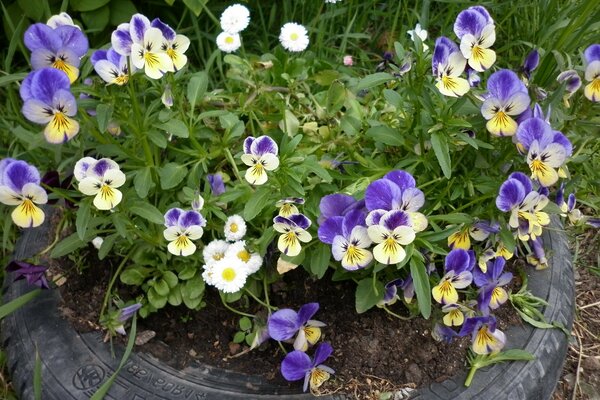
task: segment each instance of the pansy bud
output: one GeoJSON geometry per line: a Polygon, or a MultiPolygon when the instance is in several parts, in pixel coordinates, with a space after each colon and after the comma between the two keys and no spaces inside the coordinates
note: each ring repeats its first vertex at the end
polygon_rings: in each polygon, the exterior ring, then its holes
{"type": "Polygon", "coordinates": [[[192,209],[195,211],[200,211],[203,207],[205,202],[202,196],[198,192],[195,197],[191,204],[192,209]]]}
{"type": "Polygon", "coordinates": [[[526,58],[522,67],[522,71],[526,78],[529,79],[531,75],[531,72],[535,70],[538,67],[540,59],[539,52],[535,49],[530,52],[526,58]]]}
{"type": "Polygon", "coordinates": [[[566,82],[566,91],[571,95],[579,89],[581,85],[581,79],[578,74],[575,70],[569,70],[561,72],[557,77],[556,80],[560,83],[566,82]]]}
{"type": "Polygon", "coordinates": [[[166,108],[170,109],[173,105],[173,97],[172,93],[171,86],[167,84],[161,97],[161,101],[166,108]]]}

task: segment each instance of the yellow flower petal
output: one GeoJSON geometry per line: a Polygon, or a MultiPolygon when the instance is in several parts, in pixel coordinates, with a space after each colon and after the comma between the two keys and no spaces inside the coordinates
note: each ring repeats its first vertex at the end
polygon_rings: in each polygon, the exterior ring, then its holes
{"type": "Polygon", "coordinates": [[[305,333],[306,339],[309,343],[313,345],[320,339],[321,335],[321,329],[318,327],[311,326],[307,326],[303,328],[303,329],[305,333]]]}
{"type": "Polygon", "coordinates": [[[79,123],[75,120],[67,116],[61,112],[56,112],[49,123],[46,126],[44,133],[46,140],[51,143],[56,144],[63,143],[73,138],[79,132],[79,123]]]}
{"type": "Polygon", "coordinates": [[[584,93],[586,97],[587,98],[591,101],[595,102],[599,102],[600,100],[600,77],[596,78],[592,81],[592,82],[585,86],[584,93]]]}
{"type": "Polygon", "coordinates": [[[537,179],[544,187],[548,187],[552,185],[558,181],[559,177],[557,171],[550,166],[546,163],[538,159],[534,159],[536,160],[531,161],[529,165],[532,173],[532,179],[537,179]]]}
{"type": "Polygon", "coordinates": [[[94,199],[93,203],[96,208],[100,210],[109,210],[115,207],[121,202],[122,198],[122,193],[117,189],[113,188],[106,184],[102,184],[99,190],[94,199]]]}
{"type": "Polygon", "coordinates": [[[503,111],[499,111],[486,123],[486,127],[490,133],[496,136],[513,136],[516,132],[518,125],[514,120],[503,111]]]}
{"type": "Polygon", "coordinates": [[[447,304],[455,304],[458,300],[458,294],[456,290],[452,285],[450,281],[444,279],[439,284],[432,289],[432,294],[434,298],[438,303],[447,304]]]}
{"type": "MultiPolygon", "coordinates": [[[[196,245],[185,235],[180,235],[177,239],[173,241],[168,244],[168,251],[175,255],[188,256],[194,253],[196,249],[196,245]]],[[[227,269],[225,269],[223,273],[224,274],[227,269]]]]}
{"type": "Polygon", "coordinates": [[[12,219],[14,223],[18,226],[23,228],[36,227],[41,225],[45,219],[45,215],[43,211],[38,207],[29,199],[24,199],[22,203],[14,209],[11,215],[12,219]]]}

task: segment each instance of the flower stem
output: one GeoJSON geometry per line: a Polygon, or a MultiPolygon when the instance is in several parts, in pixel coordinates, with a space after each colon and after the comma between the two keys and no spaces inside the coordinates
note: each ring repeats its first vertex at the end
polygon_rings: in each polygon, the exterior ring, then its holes
{"type": "Polygon", "coordinates": [[[470,367],[469,373],[464,383],[465,387],[469,387],[476,372],[478,368],[478,367],[474,365],[470,367]]]}
{"type": "Polygon", "coordinates": [[[46,253],[52,249],[57,243],[60,239],[61,232],[63,228],[66,221],[67,220],[63,217],[60,221],[56,230],[55,236],[53,242],[47,247],[38,254],[40,256],[46,253]]]}
{"type": "Polygon", "coordinates": [[[241,176],[238,168],[233,157],[233,156],[230,151],[226,146],[223,150],[227,159],[231,165],[235,176],[240,182],[244,182],[245,181],[241,176]]]}
{"type": "Polygon", "coordinates": [[[104,314],[104,312],[108,304],[110,294],[113,286],[117,278],[120,274],[122,270],[130,256],[133,252],[133,248],[132,251],[125,256],[117,268],[117,269],[113,275],[105,293],[99,317],[101,319],[104,314]]]}
{"type": "Polygon", "coordinates": [[[219,294],[223,305],[229,310],[239,315],[248,317],[253,318],[255,318],[255,315],[254,315],[240,311],[228,305],[226,301],[224,299],[223,293],[219,291],[219,294]]]}
{"type": "Polygon", "coordinates": [[[266,277],[266,275],[265,275],[262,280],[263,282],[263,288],[265,295],[265,302],[267,306],[267,310],[270,317],[271,311],[271,307],[269,297],[268,289],[269,289],[266,277]]]}
{"type": "Polygon", "coordinates": [[[397,314],[388,309],[387,306],[384,305],[383,308],[387,313],[401,320],[410,320],[413,318],[409,317],[404,317],[397,314]]]}
{"type": "Polygon", "coordinates": [[[249,290],[245,288],[244,287],[244,291],[248,293],[252,298],[260,304],[267,308],[267,311],[268,309],[270,313],[270,310],[276,310],[279,308],[269,305],[271,304],[266,303],[260,299],[253,293],[249,290]]]}

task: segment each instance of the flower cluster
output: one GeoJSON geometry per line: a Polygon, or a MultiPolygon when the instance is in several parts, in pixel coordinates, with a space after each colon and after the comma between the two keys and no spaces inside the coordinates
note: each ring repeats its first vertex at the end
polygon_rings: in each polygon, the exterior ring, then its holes
{"type": "Polygon", "coordinates": [[[250,20],[250,11],[244,6],[237,3],[226,8],[220,16],[220,24],[222,31],[216,38],[216,43],[219,49],[224,52],[229,53],[236,51],[241,47],[241,40],[240,33],[248,27],[250,20]]]}

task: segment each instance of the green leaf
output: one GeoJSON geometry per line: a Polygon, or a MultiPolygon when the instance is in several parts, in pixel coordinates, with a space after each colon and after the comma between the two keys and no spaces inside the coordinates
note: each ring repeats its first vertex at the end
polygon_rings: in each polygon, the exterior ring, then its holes
{"type": "Polygon", "coordinates": [[[35,21],[41,21],[44,14],[44,9],[45,9],[44,5],[45,1],[43,0],[18,0],[17,2],[19,6],[26,16],[34,20],[35,21]]]}
{"type": "Polygon", "coordinates": [[[180,287],[174,287],[170,292],[167,300],[170,305],[177,306],[182,305],[180,304],[184,301],[183,300],[181,292],[180,287]]]}
{"type": "Polygon", "coordinates": [[[193,12],[196,17],[198,17],[202,11],[203,7],[208,1],[209,0],[183,0],[184,4],[193,12]]]}
{"type": "Polygon", "coordinates": [[[270,188],[265,187],[261,187],[260,189],[253,193],[249,200],[245,205],[243,214],[246,221],[250,221],[259,214],[262,209],[269,204],[268,200],[272,192],[270,188]]]}
{"type": "Polygon", "coordinates": [[[81,18],[83,22],[86,27],[86,32],[101,31],[109,24],[110,14],[110,10],[109,5],[107,5],[95,10],[81,13],[81,18]]]}
{"type": "Polygon", "coordinates": [[[162,278],[168,285],[171,289],[177,286],[178,282],[178,280],[177,275],[176,275],[171,271],[165,271],[163,274],[162,278]]]}
{"type": "Polygon", "coordinates": [[[435,132],[431,134],[431,144],[439,164],[446,179],[450,178],[452,173],[451,166],[451,162],[447,138],[445,134],[441,132],[435,132]]]}
{"type": "Polygon", "coordinates": [[[236,332],[233,338],[233,342],[236,343],[241,343],[244,341],[246,334],[245,336],[245,332],[238,332],[240,331],[236,332]]]}
{"type": "Polygon", "coordinates": [[[189,138],[189,130],[186,124],[182,121],[178,119],[172,119],[162,124],[155,124],[156,127],[165,131],[169,134],[179,137],[184,138],[189,138]]]}
{"type": "Polygon", "coordinates": [[[373,282],[373,277],[368,277],[358,282],[355,297],[355,307],[358,314],[365,312],[377,304],[384,297],[384,286],[380,281],[373,282]]]}
{"type": "Polygon", "coordinates": [[[392,128],[386,125],[379,125],[370,128],[365,132],[366,136],[372,138],[375,143],[380,142],[387,145],[394,146],[400,146],[404,144],[404,140],[401,134],[398,130],[392,128]]]}
{"type": "Polygon", "coordinates": [[[200,298],[203,294],[205,289],[205,285],[204,281],[200,275],[196,275],[196,277],[187,281],[184,286],[186,289],[187,296],[191,299],[200,298]]]}
{"type": "Polygon", "coordinates": [[[117,234],[113,234],[106,237],[105,237],[99,250],[98,251],[98,258],[101,260],[105,258],[108,254],[114,245],[115,242],[118,236],[117,234]]]}
{"type": "Polygon", "coordinates": [[[243,331],[249,331],[252,327],[252,322],[250,319],[250,318],[244,316],[240,318],[239,323],[240,329],[243,331]]]}
{"type": "Polygon", "coordinates": [[[41,289],[36,289],[24,294],[9,302],[0,306],[0,320],[18,309],[36,297],[41,293],[41,289]]]}
{"type": "Polygon", "coordinates": [[[139,202],[134,205],[130,207],[130,211],[135,214],[153,223],[161,225],[164,224],[164,218],[163,214],[155,207],[151,204],[146,202],[139,202]]]}
{"type": "Polygon", "coordinates": [[[394,90],[388,89],[384,89],[383,92],[384,97],[389,104],[397,108],[400,108],[402,104],[402,97],[399,93],[394,90]]]}
{"type": "Polygon", "coordinates": [[[120,0],[116,1],[111,1],[109,5],[110,5],[110,24],[116,26],[122,23],[129,22],[133,14],[137,13],[137,10],[134,4],[129,0],[120,0]]]}
{"type": "Polygon", "coordinates": [[[42,400],[42,364],[39,352],[37,348],[37,344],[36,343],[35,361],[33,374],[33,378],[34,400],[42,400]]]}
{"type": "Polygon", "coordinates": [[[51,253],[51,258],[58,258],[68,254],[86,245],[86,243],[79,238],[78,233],[75,233],[67,237],[57,244],[54,248],[51,253]]]}
{"type": "Polygon", "coordinates": [[[379,72],[366,76],[360,80],[356,88],[357,92],[358,91],[380,85],[394,79],[394,78],[391,74],[383,72],[379,72]]]}
{"type": "Polygon", "coordinates": [[[461,224],[459,223],[471,224],[473,221],[473,217],[465,213],[451,213],[453,214],[432,215],[427,217],[429,221],[443,221],[454,224],[461,224]]]}
{"type": "Polygon", "coordinates": [[[306,158],[302,164],[308,171],[312,172],[322,179],[326,183],[332,182],[332,178],[328,171],[320,165],[314,156],[306,158]]]}
{"type": "Polygon", "coordinates": [[[485,361],[483,361],[481,367],[487,366],[496,363],[507,361],[530,361],[535,359],[535,356],[528,352],[524,350],[520,349],[511,349],[504,351],[500,352],[494,355],[489,355],[485,361]]]}
{"type": "Polygon", "coordinates": [[[197,102],[202,99],[207,90],[208,86],[208,74],[204,71],[199,71],[191,76],[187,88],[187,98],[190,105],[190,109],[193,111],[197,102]]]}
{"type": "Polygon", "coordinates": [[[428,274],[427,275],[425,266],[422,261],[414,257],[411,258],[410,267],[411,275],[413,279],[415,291],[416,294],[420,312],[425,319],[428,319],[431,313],[431,291],[428,274]]]}
{"type": "Polygon", "coordinates": [[[146,198],[150,190],[155,187],[155,185],[152,179],[152,167],[148,166],[143,168],[138,169],[134,178],[134,185],[137,195],[142,199],[146,198]]]}
{"type": "Polygon", "coordinates": [[[73,10],[83,12],[95,10],[107,4],[111,0],[71,0],[70,5],[73,10]]]}
{"type": "Polygon", "coordinates": [[[169,285],[167,283],[164,279],[158,279],[160,280],[156,281],[153,287],[156,292],[160,297],[167,297],[170,291],[169,285]]]}
{"type": "Polygon", "coordinates": [[[175,163],[169,163],[162,167],[158,169],[158,173],[160,178],[161,186],[162,189],[171,189],[175,187],[181,183],[186,176],[188,171],[186,167],[175,163]]]}
{"type": "Polygon", "coordinates": [[[298,132],[299,126],[299,122],[297,118],[292,111],[286,109],[284,113],[284,118],[279,124],[280,129],[285,133],[290,136],[294,136],[298,132]]]}
{"type": "Polygon", "coordinates": [[[122,283],[129,285],[133,285],[138,286],[142,284],[151,273],[151,269],[138,266],[134,267],[131,267],[123,271],[120,275],[120,279],[122,283]]]}
{"type": "Polygon", "coordinates": [[[22,81],[27,75],[27,73],[15,73],[10,75],[2,76],[0,78],[0,87],[6,86],[11,84],[15,82],[22,81]]]}
{"type": "Polygon", "coordinates": [[[81,202],[80,201],[76,216],[76,228],[77,234],[79,239],[83,241],[85,237],[88,225],[90,221],[91,217],[91,203],[89,200],[85,200],[81,202]]]}
{"type": "Polygon", "coordinates": [[[147,295],[148,300],[151,305],[157,309],[161,309],[162,308],[166,305],[168,292],[164,296],[158,293],[155,289],[155,287],[153,287],[148,290],[147,295]]]}
{"type": "Polygon", "coordinates": [[[339,81],[333,81],[327,92],[326,103],[326,108],[329,113],[333,114],[339,111],[342,107],[346,99],[346,91],[345,87],[343,83],[339,81]]]}
{"type": "Polygon", "coordinates": [[[128,235],[127,224],[128,226],[129,221],[126,216],[120,213],[115,213],[112,215],[112,219],[113,225],[114,225],[117,232],[121,237],[126,238],[128,235]]]}
{"type": "Polygon", "coordinates": [[[102,133],[106,132],[107,127],[112,117],[113,111],[113,106],[108,104],[101,103],[96,106],[96,118],[98,125],[99,131],[102,133]]]}
{"type": "Polygon", "coordinates": [[[323,277],[328,268],[331,256],[331,251],[329,246],[323,243],[318,242],[315,249],[311,250],[310,264],[309,266],[311,273],[315,275],[320,279],[323,277]]]}
{"type": "Polygon", "coordinates": [[[158,147],[163,149],[167,147],[168,143],[167,136],[165,132],[155,129],[150,129],[147,133],[147,137],[158,147]]]}
{"type": "Polygon", "coordinates": [[[188,265],[182,270],[178,273],[178,278],[181,280],[188,280],[192,278],[196,275],[197,270],[195,267],[188,265]]]}

